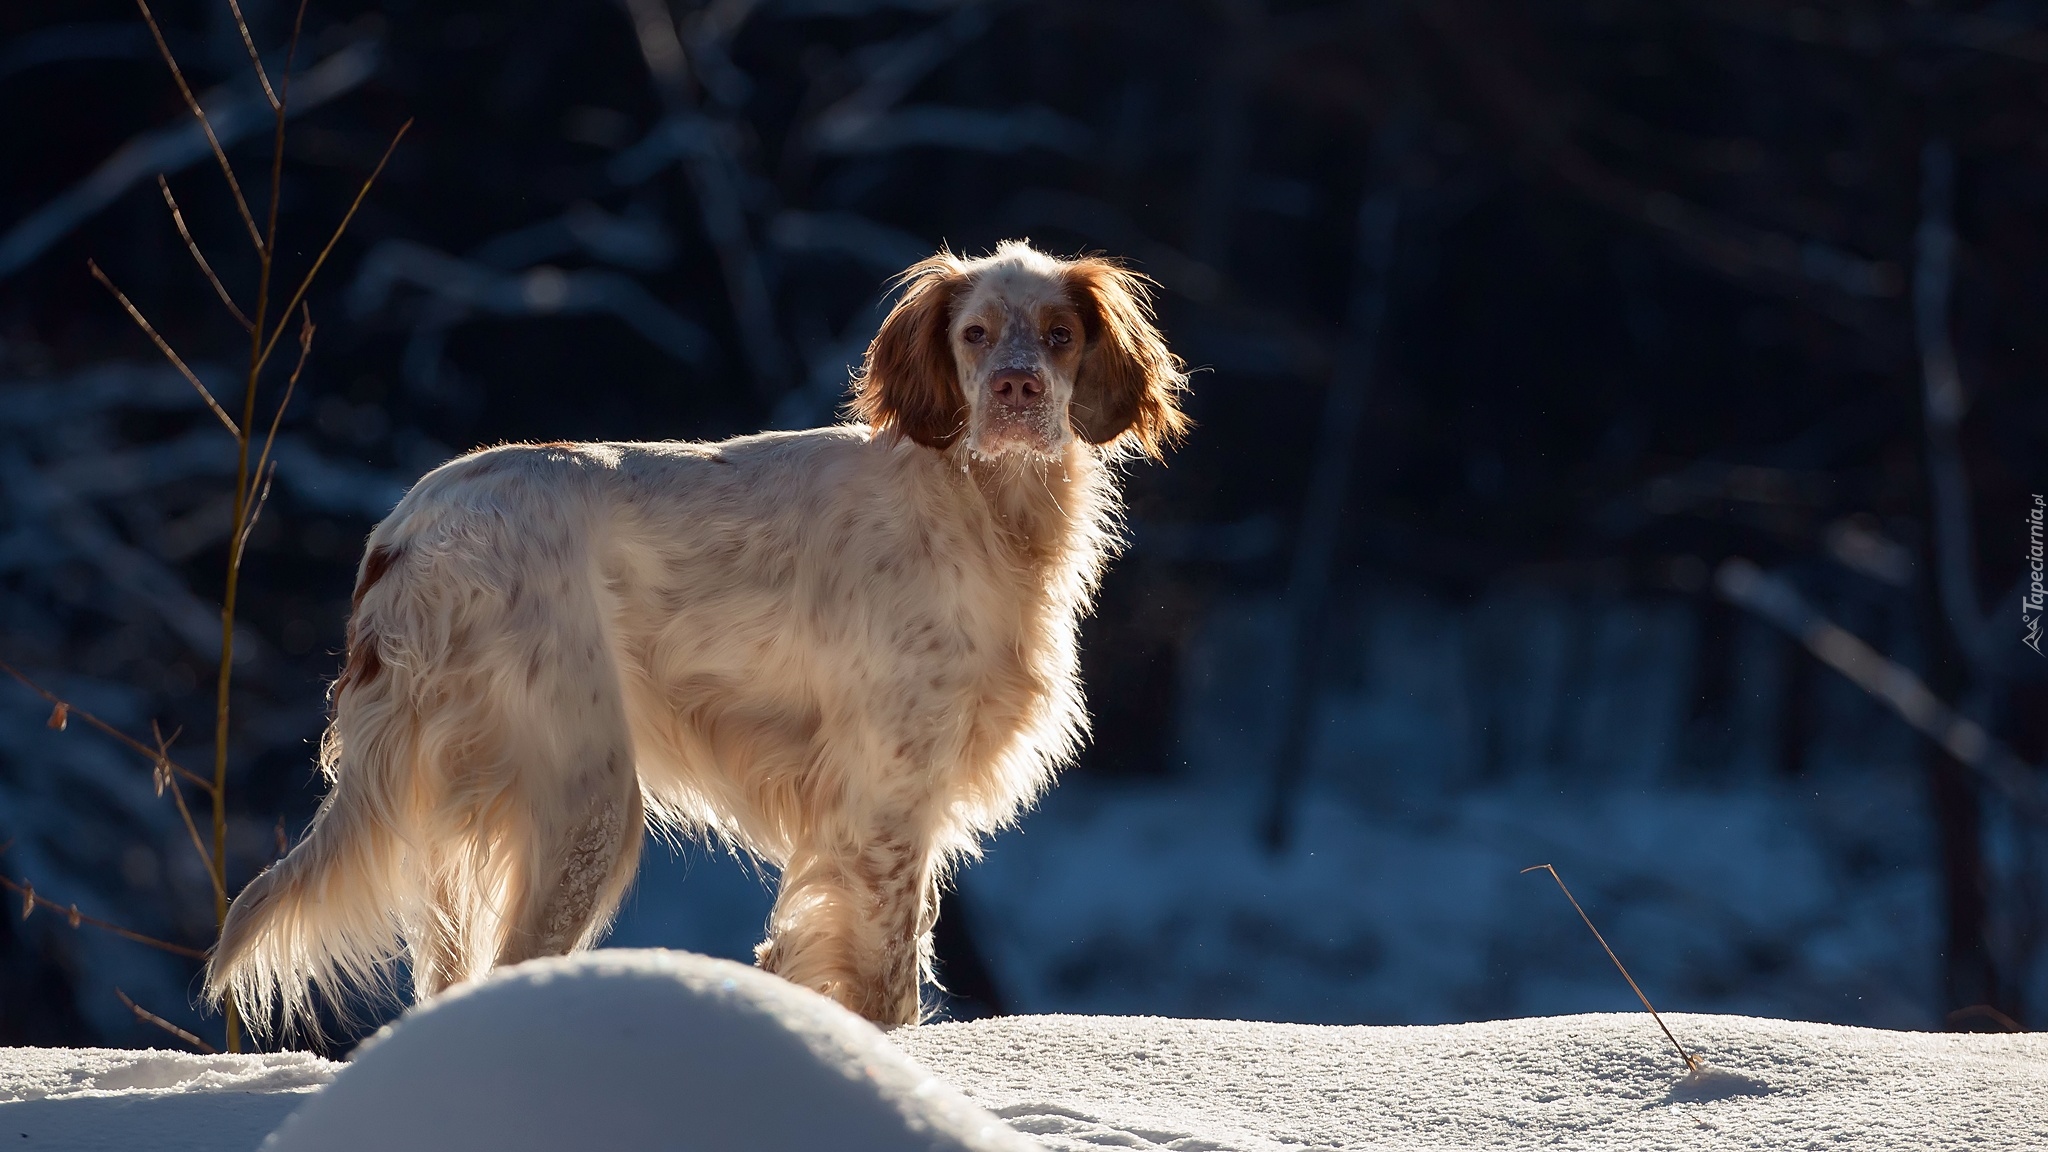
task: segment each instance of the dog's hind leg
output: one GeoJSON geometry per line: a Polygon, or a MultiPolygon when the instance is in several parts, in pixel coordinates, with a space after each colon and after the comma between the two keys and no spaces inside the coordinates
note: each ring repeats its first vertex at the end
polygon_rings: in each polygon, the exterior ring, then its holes
{"type": "Polygon", "coordinates": [[[505,929],[495,965],[505,966],[536,957],[562,954],[589,946],[606,927],[636,872],[645,823],[642,795],[630,758],[622,753],[605,758],[549,808],[545,800],[528,812],[530,838],[522,864],[510,885],[505,929]]]}

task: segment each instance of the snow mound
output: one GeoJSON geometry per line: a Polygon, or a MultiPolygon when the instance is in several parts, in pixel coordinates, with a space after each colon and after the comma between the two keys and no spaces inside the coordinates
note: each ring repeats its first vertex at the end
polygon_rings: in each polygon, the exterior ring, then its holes
{"type": "Polygon", "coordinates": [[[292,1115],[264,1146],[266,1152],[435,1152],[468,1147],[507,1152],[571,1149],[835,1150],[839,1152],[1026,1152],[1033,1144],[903,1055],[876,1028],[823,997],[737,963],[677,952],[610,950],[523,964],[419,1006],[364,1044],[332,1084],[292,1115]]]}
{"type": "Polygon", "coordinates": [[[905,1030],[891,1037],[898,1046],[1014,1126],[1060,1152],[1096,1152],[1105,1147],[1203,1152],[1311,1152],[1322,1149],[1533,1148],[1643,1152],[1828,1146],[1871,1152],[1961,1149],[2029,1152],[2048,1147],[2048,1035],[1967,1035],[1897,1032],[1742,1017],[1669,1014],[1666,1022],[1708,1068],[1690,1076],[1646,1015],[1635,1013],[1536,1018],[1461,1025],[1378,1027],[1070,1016],[1010,1017],[905,1030]]]}
{"type": "Polygon", "coordinates": [[[206,1056],[151,1050],[0,1048],[0,1136],[9,1148],[90,1152],[147,1148],[164,1152],[210,1152],[251,1149],[311,1091],[330,1081],[341,1066],[308,1054],[293,1052],[256,1056],[206,1056]]]}

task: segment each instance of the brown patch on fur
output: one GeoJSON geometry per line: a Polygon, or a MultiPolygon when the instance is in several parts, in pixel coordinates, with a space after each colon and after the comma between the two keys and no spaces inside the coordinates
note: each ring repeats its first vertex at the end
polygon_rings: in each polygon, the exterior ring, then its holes
{"type": "Polygon", "coordinates": [[[1076,432],[1095,445],[1122,440],[1154,460],[1186,433],[1192,422],[1178,407],[1186,376],[1183,363],[1166,346],[1154,323],[1153,281],[1104,257],[1080,257],[1068,264],[1065,272],[1075,304],[1081,311],[1088,344],[1076,382],[1070,415],[1076,432]]]}
{"type": "Polygon", "coordinates": [[[370,548],[363,561],[362,570],[351,600],[351,612],[358,610],[364,598],[371,588],[380,581],[403,554],[402,548],[387,548],[381,544],[370,548]]]}
{"type": "Polygon", "coordinates": [[[403,557],[403,548],[389,548],[383,545],[374,545],[365,555],[360,576],[351,600],[351,619],[346,632],[347,658],[343,669],[333,686],[332,693],[337,696],[346,689],[366,683],[382,673],[382,663],[375,637],[360,627],[360,610],[365,596],[403,557]]]}
{"type": "Polygon", "coordinates": [[[337,696],[342,692],[375,679],[383,671],[378,643],[374,635],[366,634],[358,635],[351,626],[347,659],[343,670],[334,685],[333,692],[337,696]]]}
{"type": "Polygon", "coordinates": [[[944,252],[917,263],[896,279],[903,293],[871,344],[855,382],[850,414],[878,430],[893,428],[922,445],[945,450],[965,431],[969,413],[950,344],[949,329],[953,299],[965,279],[960,260],[944,252]]]}

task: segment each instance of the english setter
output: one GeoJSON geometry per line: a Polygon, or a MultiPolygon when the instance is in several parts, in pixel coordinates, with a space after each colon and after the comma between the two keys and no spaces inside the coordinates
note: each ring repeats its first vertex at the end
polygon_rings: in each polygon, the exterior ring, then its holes
{"type": "Polygon", "coordinates": [[[207,970],[209,995],[233,994],[255,1027],[311,1023],[314,994],[378,981],[403,944],[418,997],[521,960],[587,947],[606,927],[635,872],[644,825],[721,838],[780,869],[780,887],[757,963],[885,1025],[917,1021],[939,895],[950,868],[1043,791],[1086,733],[1075,633],[1118,538],[1120,461],[1159,454],[1185,430],[1183,366],[1155,329],[1147,280],[1104,258],[1058,259],[1012,241],[979,259],[942,252],[911,267],[852,387],[853,424],[706,443],[517,444],[475,452],[428,473],[369,537],[320,760],[330,788],[305,839],[236,898],[207,970]]]}

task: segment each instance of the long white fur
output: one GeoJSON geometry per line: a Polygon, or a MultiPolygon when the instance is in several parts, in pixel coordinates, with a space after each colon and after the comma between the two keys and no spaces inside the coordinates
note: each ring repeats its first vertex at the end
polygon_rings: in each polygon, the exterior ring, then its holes
{"type": "MultiPolygon", "coordinates": [[[[420,997],[503,964],[587,946],[603,931],[634,872],[644,823],[726,840],[780,869],[782,882],[759,963],[885,1024],[917,1019],[939,889],[951,866],[1043,792],[1087,731],[1074,634],[1117,538],[1119,442],[1093,445],[1068,427],[1077,359],[1046,343],[1037,359],[1048,417],[1003,409],[987,393],[994,358],[957,348],[966,432],[942,449],[860,424],[701,443],[508,445],[462,457],[425,476],[372,534],[360,573],[350,648],[320,760],[331,787],[305,840],[238,896],[209,967],[208,992],[233,996],[254,1028],[309,1026],[316,996],[376,984],[404,945],[420,997]]],[[[955,261],[954,315],[1030,315],[1069,291],[1067,265],[1014,242],[977,261],[955,261]]]]}

